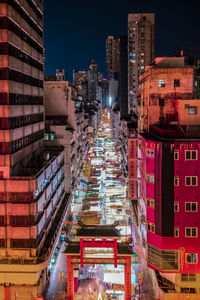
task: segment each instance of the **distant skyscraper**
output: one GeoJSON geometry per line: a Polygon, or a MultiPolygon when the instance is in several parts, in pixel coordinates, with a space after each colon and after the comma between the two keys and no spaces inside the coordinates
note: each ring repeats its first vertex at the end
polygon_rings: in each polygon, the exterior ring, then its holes
{"type": "Polygon", "coordinates": [[[108,36],[108,38],[106,40],[106,66],[109,79],[116,77],[117,72],[118,74],[119,68],[119,49],[120,43],[119,39],[117,40],[115,40],[113,36],[108,36]]]}
{"type": "Polygon", "coordinates": [[[88,81],[88,71],[82,70],[73,70],[73,83],[78,89],[88,81]]]}
{"type": "Polygon", "coordinates": [[[65,74],[64,69],[56,69],[56,80],[59,81],[64,81],[65,79],[65,74]]]}
{"type": "Polygon", "coordinates": [[[151,13],[143,14],[129,14],[128,17],[128,112],[132,114],[137,112],[137,94],[138,80],[140,75],[144,73],[145,69],[145,66],[149,65],[154,57],[154,24],[155,14],[151,13]]]}
{"type": "Polygon", "coordinates": [[[98,82],[98,66],[95,62],[94,60],[91,60],[88,73],[88,99],[91,101],[96,101],[96,93],[98,82]]]}
{"type": "Polygon", "coordinates": [[[121,36],[120,39],[120,65],[119,70],[120,75],[119,77],[120,95],[120,115],[122,118],[127,116],[128,114],[128,45],[127,36],[121,36]]]}

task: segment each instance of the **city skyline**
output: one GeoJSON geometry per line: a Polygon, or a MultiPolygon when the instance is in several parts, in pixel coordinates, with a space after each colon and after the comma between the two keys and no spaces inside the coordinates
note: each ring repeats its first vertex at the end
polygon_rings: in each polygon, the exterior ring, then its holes
{"type": "Polygon", "coordinates": [[[45,74],[47,75],[55,73],[56,68],[64,68],[68,80],[72,81],[72,73],[73,69],[82,69],[87,70],[91,59],[95,60],[99,67],[100,72],[106,74],[105,43],[107,36],[112,35],[117,38],[121,35],[127,34],[127,21],[128,13],[155,13],[155,56],[173,56],[179,46],[183,46],[185,55],[190,55],[194,53],[197,57],[200,49],[200,44],[194,36],[198,36],[198,23],[197,25],[199,3],[187,7],[182,5],[180,1],[176,2],[169,1],[165,7],[163,3],[155,0],[149,4],[147,0],[137,4],[129,0],[124,1],[122,7],[119,1],[112,0],[108,3],[104,0],[96,7],[92,6],[92,2],[88,0],[83,3],[79,0],[68,3],[62,0],[60,0],[60,5],[55,6],[53,2],[49,1],[44,3],[45,19],[44,17],[45,27],[45,74]],[[188,22],[185,22],[186,15],[188,22]]]}

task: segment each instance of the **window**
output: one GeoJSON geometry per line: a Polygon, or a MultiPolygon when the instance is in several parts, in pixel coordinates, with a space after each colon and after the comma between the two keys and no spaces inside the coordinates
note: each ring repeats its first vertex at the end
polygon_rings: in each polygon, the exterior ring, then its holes
{"type": "Polygon", "coordinates": [[[185,205],[185,211],[188,212],[197,212],[197,202],[186,202],[185,205]]]}
{"type": "Polygon", "coordinates": [[[130,61],[131,63],[135,63],[136,61],[131,59],[130,61]]]}
{"type": "Polygon", "coordinates": [[[154,175],[147,175],[147,182],[149,182],[154,183],[154,175]]]}
{"type": "Polygon", "coordinates": [[[180,151],[176,150],[174,152],[174,160],[179,160],[179,152],[180,151]]]}
{"type": "Polygon", "coordinates": [[[196,253],[186,253],[186,263],[193,264],[199,263],[198,262],[198,254],[196,253]]]}
{"type": "Polygon", "coordinates": [[[188,113],[189,115],[193,115],[197,114],[197,106],[190,106],[188,109],[188,113]]]}
{"type": "Polygon", "coordinates": [[[186,176],[185,179],[185,185],[188,186],[197,186],[197,176],[186,176]]]}
{"type": "Polygon", "coordinates": [[[176,227],[174,229],[174,235],[175,237],[179,237],[179,229],[180,228],[176,227]]]}
{"type": "Polygon", "coordinates": [[[155,225],[153,223],[147,222],[147,230],[153,233],[155,232],[155,225]]]}
{"type": "Polygon", "coordinates": [[[180,80],[178,79],[174,79],[174,87],[180,87],[180,80]]]}
{"type": "Polygon", "coordinates": [[[153,208],[155,208],[155,203],[153,199],[147,199],[147,206],[153,208]]]}
{"type": "Polygon", "coordinates": [[[174,210],[175,212],[179,212],[179,202],[174,202],[174,210]]]}
{"type": "Polygon", "coordinates": [[[188,281],[186,282],[191,281],[196,281],[196,274],[183,274],[182,272],[181,277],[181,281],[188,281]]]}
{"type": "Polygon", "coordinates": [[[185,153],[185,160],[197,160],[197,150],[186,150],[185,153]]]}
{"type": "Polygon", "coordinates": [[[196,227],[186,227],[185,230],[185,237],[197,237],[198,235],[198,228],[196,227]]]}
{"type": "Polygon", "coordinates": [[[181,288],[181,293],[184,294],[184,293],[187,294],[196,294],[196,289],[195,288],[183,287],[185,288],[181,288]]]}
{"type": "Polygon", "coordinates": [[[164,87],[165,85],[165,81],[162,79],[160,79],[158,85],[160,87],[164,87]]]}
{"type": "Polygon", "coordinates": [[[179,178],[180,177],[176,176],[174,178],[174,186],[179,186],[179,178]]]}

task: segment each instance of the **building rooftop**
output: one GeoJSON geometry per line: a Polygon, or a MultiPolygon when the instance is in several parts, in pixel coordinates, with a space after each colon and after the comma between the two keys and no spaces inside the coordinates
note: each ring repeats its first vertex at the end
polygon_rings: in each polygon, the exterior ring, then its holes
{"type": "Polygon", "coordinates": [[[42,152],[37,156],[35,156],[31,157],[27,163],[21,166],[19,173],[19,175],[15,173],[13,177],[12,175],[12,179],[15,179],[17,176],[20,180],[21,177],[32,177],[37,178],[48,165],[63,151],[63,148],[61,147],[52,148],[48,147],[50,148],[44,148],[42,152]]]}
{"type": "Polygon", "coordinates": [[[76,237],[108,237],[119,238],[120,236],[120,231],[114,227],[116,226],[114,225],[86,225],[81,222],[77,223],[79,224],[80,228],[77,229],[76,237]]]}
{"type": "MultiPolygon", "coordinates": [[[[69,243],[66,247],[64,254],[73,254],[77,255],[80,254],[80,242],[78,241],[72,241],[74,242],[69,242],[69,243]]],[[[133,255],[134,253],[131,246],[129,244],[123,243],[117,243],[117,251],[118,255],[133,255]]]]}

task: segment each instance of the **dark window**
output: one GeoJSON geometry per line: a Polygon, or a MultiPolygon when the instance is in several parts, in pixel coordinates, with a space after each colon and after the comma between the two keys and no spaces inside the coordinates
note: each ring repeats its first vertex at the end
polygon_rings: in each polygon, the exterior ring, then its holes
{"type": "Polygon", "coordinates": [[[36,49],[36,50],[42,54],[43,54],[43,47],[28,35],[15,23],[8,18],[6,17],[1,17],[0,20],[0,29],[8,29],[12,31],[32,47],[36,49]]]}
{"type": "Polygon", "coordinates": [[[38,87],[43,87],[43,81],[37,78],[35,78],[31,76],[25,74],[9,68],[4,68],[0,69],[0,80],[10,80],[19,82],[30,85],[38,87]]]}
{"type": "Polygon", "coordinates": [[[191,294],[195,294],[196,292],[195,288],[188,288],[184,287],[186,288],[181,288],[181,293],[191,294]]]}
{"type": "Polygon", "coordinates": [[[6,248],[6,240],[4,239],[0,239],[0,248],[6,248]]]}
{"type": "Polygon", "coordinates": [[[12,239],[10,240],[11,248],[34,248],[35,246],[35,240],[33,239],[12,239]]]}
{"type": "Polygon", "coordinates": [[[5,226],[6,225],[6,221],[5,216],[0,216],[0,226],[5,226]]]}
{"type": "Polygon", "coordinates": [[[174,87],[180,87],[180,80],[179,79],[175,79],[174,82],[174,87]]]}
{"type": "Polygon", "coordinates": [[[8,43],[0,43],[0,54],[4,55],[8,55],[13,56],[18,59],[42,71],[43,71],[43,64],[35,59],[31,57],[14,46],[8,43]]]}
{"type": "Polygon", "coordinates": [[[182,273],[181,276],[181,281],[196,281],[196,274],[190,274],[184,273],[186,274],[182,273]]]}

